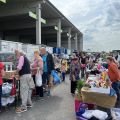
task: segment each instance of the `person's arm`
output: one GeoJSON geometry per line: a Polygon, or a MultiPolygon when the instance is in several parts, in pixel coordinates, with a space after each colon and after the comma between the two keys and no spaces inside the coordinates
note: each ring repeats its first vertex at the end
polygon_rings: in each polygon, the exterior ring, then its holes
{"type": "Polygon", "coordinates": [[[2,76],[6,75],[5,74],[5,72],[3,68],[1,71],[2,76]]]}
{"type": "Polygon", "coordinates": [[[24,57],[22,56],[19,58],[19,62],[17,67],[17,71],[15,72],[19,72],[22,68],[24,64],[24,57]]]}

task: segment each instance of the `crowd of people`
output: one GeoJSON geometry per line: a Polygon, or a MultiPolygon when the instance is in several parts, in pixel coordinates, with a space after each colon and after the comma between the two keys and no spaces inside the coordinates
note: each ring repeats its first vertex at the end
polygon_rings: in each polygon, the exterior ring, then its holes
{"type": "Polygon", "coordinates": [[[120,98],[120,73],[119,69],[120,67],[119,52],[115,57],[114,53],[104,53],[106,52],[100,53],[85,53],[81,52],[83,53],[75,53],[72,59],[70,68],[70,72],[71,88],[71,93],[74,94],[75,94],[75,92],[77,85],[76,85],[78,80],[84,79],[82,80],[87,80],[88,75],[87,72],[88,70],[91,71],[92,74],[99,74],[99,71],[98,70],[100,66],[103,66],[106,70],[107,68],[108,74],[108,78],[107,78],[111,85],[111,86],[115,91],[117,95],[117,99],[119,102],[120,98]],[[94,70],[94,71],[91,70],[95,69],[94,70]]]}
{"type": "MultiPolygon", "coordinates": [[[[28,106],[30,109],[33,105],[31,99],[33,90],[35,87],[35,93],[38,98],[43,99],[45,91],[49,97],[51,94],[51,87],[50,83],[51,77],[51,72],[54,70],[61,72],[61,78],[64,83],[66,78],[66,73],[69,68],[70,72],[69,78],[71,82],[71,94],[74,96],[77,85],[77,81],[83,79],[83,80],[87,79],[87,69],[91,70],[95,67],[96,63],[102,64],[107,69],[108,69],[109,80],[111,83],[113,88],[116,92],[118,101],[120,99],[120,95],[119,90],[120,92],[120,86],[119,82],[120,78],[119,65],[120,62],[115,59],[120,57],[115,57],[111,54],[105,53],[90,53],[90,54],[83,52],[78,53],[76,52],[71,55],[69,59],[70,66],[69,64],[68,66],[68,62],[66,59],[62,59],[58,56],[56,55],[52,56],[52,54],[48,53],[45,48],[41,48],[40,51],[34,51],[34,60],[31,64],[25,54],[21,51],[17,50],[15,50],[15,55],[18,61],[17,69],[15,73],[19,75],[20,85],[20,92],[21,96],[22,104],[19,108],[16,109],[16,113],[21,113],[27,111],[28,106]],[[39,79],[39,83],[38,84],[37,79],[39,79]]],[[[2,82],[2,76],[4,76],[5,70],[4,72],[4,67],[3,63],[0,63],[0,112],[2,107],[1,103],[2,87],[3,80],[2,82]]]]}

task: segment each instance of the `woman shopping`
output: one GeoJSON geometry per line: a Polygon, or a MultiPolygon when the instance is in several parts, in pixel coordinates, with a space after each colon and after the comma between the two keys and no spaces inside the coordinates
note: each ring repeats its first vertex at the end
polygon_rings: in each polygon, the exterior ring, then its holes
{"type": "Polygon", "coordinates": [[[77,82],[80,78],[79,75],[80,71],[80,67],[78,58],[76,56],[74,59],[73,57],[71,62],[70,69],[70,73],[71,87],[71,92],[74,96],[75,92],[77,86],[77,82]]]}
{"type": "Polygon", "coordinates": [[[31,66],[33,78],[34,81],[36,86],[36,95],[40,96],[38,97],[43,97],[43,91],[42,80],[43,66],[43,61],[39,54],[39,51],[35,51],[34,54],[34,61],[32,65],[31,66]],[[38,80],[39,78],[39,82],[38,80]]]}

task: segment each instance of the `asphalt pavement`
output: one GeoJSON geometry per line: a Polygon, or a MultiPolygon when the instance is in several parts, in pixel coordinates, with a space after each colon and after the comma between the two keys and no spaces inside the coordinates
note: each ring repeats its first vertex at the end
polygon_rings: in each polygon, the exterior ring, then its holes
{"type": "Polygon", "coordinates": [[[15,109],[11,107],[8,111],[4,111],[3,113],[0,113],[0,120],[75,120],[74,107],[74,99],[72,95],[71,97],[70,90],[70,81],[67,79],[65,83],[62,83],[54,88],[52,91],[52,96],[50,97],[45,97],[44,100],[33,99],[33,108],[29,109],[28,110],[28,111],[24,113],[18,114],[15,113],[15,109]]]}

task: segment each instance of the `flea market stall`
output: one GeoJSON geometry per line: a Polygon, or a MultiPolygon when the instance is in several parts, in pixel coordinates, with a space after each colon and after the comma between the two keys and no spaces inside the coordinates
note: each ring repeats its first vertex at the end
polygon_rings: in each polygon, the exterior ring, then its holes
{"type": "MultiPolygon", "coordinates": [[[[115,107],[117,99],[116,93],[112,87],[111,88],[111,83],[108,79],[108,74],[107,69],[103,68],[103,66],[101,66],[101,67],[90,70],[89,69],[89,74],[86,80],[84,81],[81,80],[79,81],[78,82],[77,88],[75,96],[75,110],[77,118],[77,120],[90,120],[94,118],[96,118],[98,120],[112,120],[113,114],[113,113],[112,109],[114,108],[114,115],[115,113],[115,107]]],[[[119,116],[120,114],[118,114],[118,118],[119,116]]],[[[119,111],[119,109],[116,110],[119,111]]],[[[117,120],[119,119],[114,119],[117,120]]]]}

